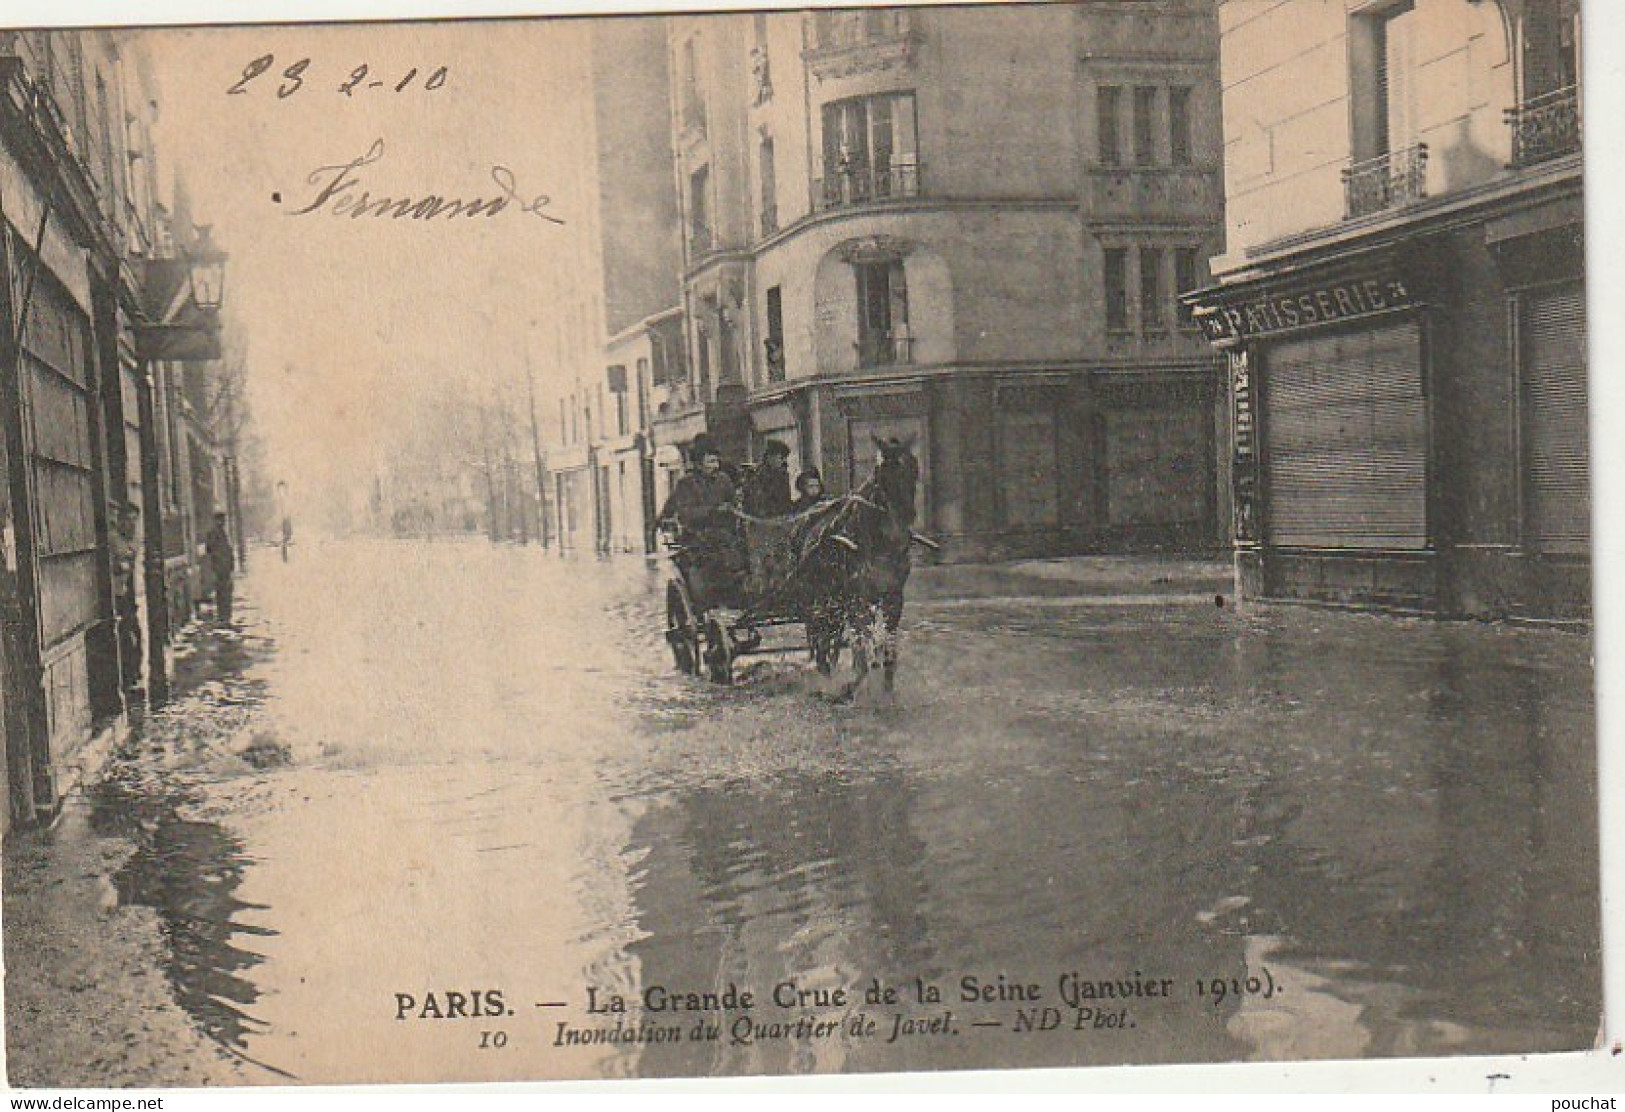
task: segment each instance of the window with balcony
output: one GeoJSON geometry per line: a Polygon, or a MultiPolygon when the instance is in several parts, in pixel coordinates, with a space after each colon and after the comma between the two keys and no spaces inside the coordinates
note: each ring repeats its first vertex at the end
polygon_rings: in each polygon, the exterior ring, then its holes
{"type": "Polygon", "coordinates": [[[1351,18],[1351,43],[1354,161],[1343,171],[1347,217],[1356,217],[1413,202],[1426,195],[1427,147],[1418,141],[1415,91],[1416,47],[1416,19],[1413,4],[1409,0],[1368,15],[1362,14],[1351,18]]]}
{"type": "Polygon", "coordinates": [[[911,362],[911,338],[908,327],[908,306],[904,266],[900,259],[855,264],[859,321],[858,353],[860,367],[872,367],[911,362]]]}
{"type": "Polygon", "coordinates": [[[1156,248],[1143,248],[1139,251],[1140,287],[1140,316],[1141,330],[1146,333],[1162,331],[1166,320],[1164,295],[1162,291],[1162,268],[1163,250],[1156,248]]]}
{"type": "Polygon", "coordinates": [[[1101,165],[1116,166],[1121,164],[1121,137],[1119,124],[1122,98],[1122,88],[1115,86],[1099,86],[1096,96],[1098,158],[1101,165]]]}
{"type": "Polygon", "coordinates": [[[1104,251],[1103,270],[1104,310],[1108,332],[1129,332],[1127,260],[1127,250],[1122,248],[1108,248],[1104,251]]]}
{"type": "Polygon", "coordinates": [[[692,254],[700,254],[711,250],[714,246],[714,237],[710,222],[709,203],[709,166],[702,166],[691,173],[689,185],[690,246],[692,254]]]}
{"type": "Polygon", "coordinates": [[[786,370],[781,286],[773,286],[768,289],[766,295],[766,337],[764,343],[765,352],[766,378],[769,383],[785,382],[786,370]]]}
{"type": "Polygon", "coordinates": [[[919,166],[914,93],[909,92],[848,99],[823,106],[823,177],[816,191],[825,208],[918,196],[919,191],[919,166]]]}
{"type": "Polygon", "coordinates": [[[1169,117],[1170,161],[1175,166],[1189,166],[1192,162],[1192,127],[1191,112],[1192,88],[1183,86],[1177,86],[1169,88],[1169,117]]]}
{"type": "Polygon", "coordinates": [[[1579,12],[1576,0],[1531,0],[1525,6],[1523,26],[1523,100],[1506,113],[1512,133],[1512,164],[1523,166],[1578,152],[1581,146],[1580,92],[1579,12]]]}
{"type": "Polygon", "coordinates": [[[763,137],[759,149],[760,199],[760,215],[761,235],[766,236],[771,235],[778,230],[775,144],[771,137],[763,137]]]}
{"type": "Polygon", "coordinates": [[[1134,144],[1134,159],[1137,166],[1152,166],[1156,164],[1157,98],[1158,89],[1150,86],[1139,86],[1134,89],[1133,112],[1134,144]]]}

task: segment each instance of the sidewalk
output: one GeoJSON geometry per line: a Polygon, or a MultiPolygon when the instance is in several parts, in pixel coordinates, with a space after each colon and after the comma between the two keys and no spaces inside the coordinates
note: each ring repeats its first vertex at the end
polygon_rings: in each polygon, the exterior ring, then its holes
{"type": "Polygon", "coordinates": [[[1129,556],[1083,556],[1017,561],[998,564],[963,564],[915,567],[908,585],[908,597],[916,602],[982,598],[1156,596],[1210,601],[1216,596],[1233,596],[1232,568],[1229,559],[1193,559],[1177,556],[1133,555],[1129,556]]]}

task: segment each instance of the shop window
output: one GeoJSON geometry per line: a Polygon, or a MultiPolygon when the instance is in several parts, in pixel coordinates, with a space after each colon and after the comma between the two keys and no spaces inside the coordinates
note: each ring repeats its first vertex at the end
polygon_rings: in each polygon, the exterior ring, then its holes
{"type": "Polygon", "coordinates": [[[1098,157],[1101,165],[1116,166],[1121,164],[1121,139],[1119,122],[1122,96],[1122,88],[1115,86],[1102,86],[1097,89],[1096,102],[1097,118],[1098,157]]]}

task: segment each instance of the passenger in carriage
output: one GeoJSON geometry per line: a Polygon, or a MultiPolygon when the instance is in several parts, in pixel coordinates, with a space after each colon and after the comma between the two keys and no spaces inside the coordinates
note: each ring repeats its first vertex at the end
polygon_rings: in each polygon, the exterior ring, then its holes
{"type": "Polygon", "coordinates": [[[759,518],[778,517],[790,514],[792,502],[788,472],[789,447],[780,441],[770,439],[764,444],[762,460],[745,484],[743,509],[748,515],[759,518]]]}
{"type": "Polygon", "coordinates": [[[660,512],[659,521],[664,526],[674,522],[681,528],[681,541],[692,571],[699,570],[705,592],[721,595],[736,581],[746,562],[735,513],[737,495],[735,485],[725,472],[720,451],[711,437],[702,433],[691,442],[688,451],[690,471],[680,480],[660,512]]]}
{"type": "Polygon", "coordinates": [[[827,500],[820,472],[814,468],[809,468],[798,475],[795,482],[797,497],[792,501],[790,513],[799,514],[827,500]]]}

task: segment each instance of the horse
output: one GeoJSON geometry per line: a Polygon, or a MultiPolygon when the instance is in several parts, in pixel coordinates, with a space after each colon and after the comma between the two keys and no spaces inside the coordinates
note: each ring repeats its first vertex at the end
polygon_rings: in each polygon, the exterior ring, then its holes
{"type": "Polygon", "coordinates": [[[920,466],[913,452],[913,439],[874,437],[878,458],[873,473],[858,490],[842,499],[810,554],[817,565],[808,579],[819,587],[807,608],[806,625],[815,663],[820,674],[832,675],[843,645],[851,641],[855,676],[837,694],[836,701],[850,701],[877,662],[888,694],[894,690],[898,655],[898,631],[904,607],[904,589],[911,570],[911,545],[917,538],[913,531],[920,466]]]}

